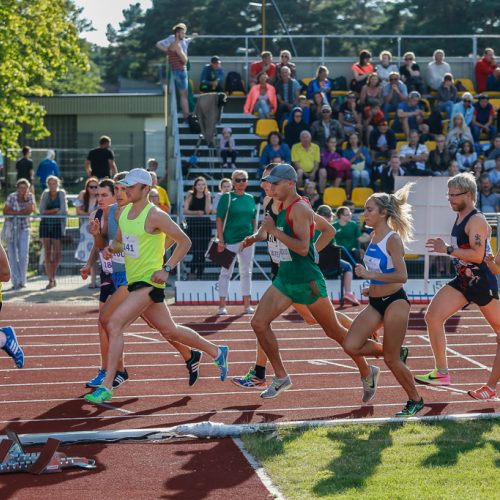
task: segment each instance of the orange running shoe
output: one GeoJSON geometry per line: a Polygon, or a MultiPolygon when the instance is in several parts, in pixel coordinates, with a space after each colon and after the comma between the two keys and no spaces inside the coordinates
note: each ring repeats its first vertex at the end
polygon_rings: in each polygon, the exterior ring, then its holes
{"type": "Polygon", "coordinates": [[[476,390],[468,391],[469,397],[470,395],[473,399],[486,401],[494,399],[496,396],[496,392],[492,390],[487,386],[482,386],[476,390]]]}

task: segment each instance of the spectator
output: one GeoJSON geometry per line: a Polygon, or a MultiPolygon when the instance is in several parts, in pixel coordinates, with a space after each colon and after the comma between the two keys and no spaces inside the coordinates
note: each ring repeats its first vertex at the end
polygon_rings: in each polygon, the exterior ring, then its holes
{"type": "Polygon", "coordinates": [[[369,138],[374,128],[378,126],[381,122],[385,121],[384,113],[381,109],[381,105],[377,103],[373,103],[370,105],[364,107],[363,114],[363,127],[365,134],[365,143],[369,143],[369,138]]]}
{"type": "Polygon", "coordinates": [[[381,81],[375,72],[370,74],[367,78],[366,83],[362,88],[360,93],[360,97],[359,101],[361,105],[369,105],[373,103],[381,104],[382,100],[382,90],[381,81]]]}
{"type": "Polygon", "coordinates": [[[306,96],[301,94],[298,98],[297,106],[294,107],[290,113],[289,118],[289,122],[292,118],[292,114],[295,108],[299,108],[302,112],[302,119],[308,128],[310,123],[315,120],[311,120],[311,111],[309,107],[309,102],[306,96]]]}
{"type": "Polygon", "coordinates": [[[471,131],[475,142],[478,143],[480,140],[481,133],[486,134],[491,141],[496,136],[497,130],[494,124],[495,112],[491,103],[489,103],[489,96],[485,94],[481,94],[477,97],[478,101],[473,106],[474,110],[471,125],[471,131]]]}
{"type": "Polygon", "coordinates": [[[321,109],[322,119],[314,122],[311,126],[310,130],[313,142],[319,145],[320,148],[325,148],[327,140],[332,136],[335,136],[340,145],[344,140],[344,132],[342,127],[338,121],[332,118],[332,109],[330,105],[324,104],[321,109]]]}
{"type": "Polygon", "coordinates": [[[192,256],[189,279],[201,279],[204,270],[205,262],[205,254],[212,233],[210,217],[205,217],[211,213],[211,195],[205,178],[201,176],[195,179],[193,183],[193,188],[186,194],[183,211],[187,221],[187,232],[192,242],[191,252],[192,256]]]}
{"type": "Polygon", "coordinates": [[[362,115],[361,110],[356,101],[356,96],[354,92],[349,92],[346,96],[345,102],[341,104],[339,112],[339,122],[343,128],[345,136],[348,136],[353,133],[362,134],[362,115]]]}
{"type": "Polygon", "coordinates": [[[449,64],[444,61],[445,57],[445,52],[441,49],[436,49],[433,54],[433,61],[428,64],[428,79],[427,81],[430,88],[437,91],[439,87],[443,81],[445,75],[451,73],[451,68],[449,64]]]}
{"type": "Polygon", "coordinates": [[[150,175],[152,179],[152,187],[154,187],[158,193],[160,198],[159,205],[162,210],[170,214],[171,209],[171,205],[167,191],[163,187],[159,185],[157,176],[156,172],[150,171],[150,175]]]}
{"type": "Polygon", "coordinates": [[[297,80],[296,68],[296,64],[291,61],[291,53],[287,50],[282,50],[280,53],[280,62],[276,64],[276,70],[278,81],[281,79],[281,69],[285,67],[289,68],[290,72],[290,78],[297,80]]]}
{"type": "Polygon", "coordinates": [[[276,157],[280,157],[284,163],[291,164],[291,150],[287,143],[283,141],[282,135],[278,132],[274,131],[269,133],[267,139],[267,143],[262,152],[260,159],[260,166],[258,172],[258,177],[260,178],[264,170],[265,166],[272,162],[272,159],[276,157]]]}
{"type": "Polygon", "coordinates": [[[310,125],[315,122],[319,120],[320,122],[322,119],[322,109],[323,105],[328,105],[330,104],[325,104],[321,92],[318,91],[314,93],[312,101],[310,105],[310,125]]]}
{"type": "Polygon", "coordinates": [[[67,204],[66,193],[60,186],[60,179],[54,176],[49,176],[46,181],[48,187],[42,194],[39,208],[41,216],[40,226],[39,230],[44,252],[44,261],[45,269],[49,282],[45,289],[51,289],[57,286],[55,279],[60,262],[61,254],[61,239],[65,233],[66,226],[67,204]],[[53,216],[61,216],[56,218],[53,216]]]}
{"type": "Polygon", "coordinates": [[[488,174],[490,181],[492,184],[494,189],[496,190],[500,190],[500,156],[497,156],[495,160],[495,168],[490,170],[488,174]]]}
{"type": "Polygon", "coordinates": [[[319,206],[323,203],[321,195],[318,192],[316,184],[314,181],[306,181],[304,189],[304,197],[307,198],[310,203],[313,210],[316,211],[319,206]]]}
{"type": "Polygon", "coordinates": [[[409,134],[409,143],[403,146],[400,151],[400,156],[401,164],[405,169],[407,175],[423,176],[433,174],[426,168],[426,163],[428,159],[428,151],[425,144],[420,144],[420,136],[418,130],[411,130],[409,134]]]}
{"type": "Polygon", "coordinates": [[[91,150],[88,154],[85,164],[86,173],[88,177],[95,177],[99,180],[108,177],[112,177],[116,174],[118,170],[114,160],[115,157],[113,152],[110,148],[111,144],[111,139],[107,136],[101,136],[99,140],[99,147],[91,150]]]}
{"type": "Polygon", "coordinates": [[[442,81],[437,90],[437,102],[436,100],[437,107],[440,112],[445,112],[447,118],[450,118],[454,104],[456,103],[457,97],[457,90],[455,86],[453,81],[453,77],[450,73],[446,73],[444,76],[442,81]]]}
{"type": "Polygon", "coordinates": [[[236,147],[234,138],[232,136],[232,129],[229,127],[225,127],[222,132],[220,137],[219,144],[220,152],[224,168],[230,167],[235,169],[237,154],[236,147]]]}
{"type": "Polygon", "coordinates": [[[380,174],[381,188],[382,192],[390,193],[394,193],[395,183],[395,178],[399,176],[405,176],[405,171],[401,165],[400,159],[395,152],[391,157],[387,166],[383,168],[380,174]]]}
{"type": "Polygon", "coordinates": [[[408,96],[407,87],[400,79],[398,72],[391,72],[387,81],[382,88],[383,106],[384,114],[386,119],[389,119],[389,113],[397,111],[399,105],[403,102],[407,102],[408,96]]]}
{"type": "Polygon", "coordinates": [[[472,142],[465,140],[462,145],[462,146],[456,155],[456,159],[459,165],[459,170],[462,172],[466,171],[470,171],[473,165],[477,159],[477,154],[475,151],[474,146],[472,142]]]}
{"type": "Polygon", "coordinates": [[[392,56],[391,52],[385,50],[380,53],[379,57],[380,63],[376,65],[375,70],[381,80],[383,85],[389,82],[390,74],[395,73],[399,76],[399,69],[397,65],[392,61],[392,56]]]}
{"type": "Polygon", "coordinates": [[[368,142],[371,152],[373,162],[384,158],[387,162],[391,156],[396,150],[396,144],[397,142],[395,133],[388,126],[388,122],[384,120],[379,123],[377,127],[373,129],[369,136],[369,142],[368,142]]]}
{"type": "Polygon", "coordinates": [[[498,67],[494,69],[494,71],[487,78],[487,82],[486,86],[488,91],[495,92],[500,92],[500,68],[498,67]]]}
{"type": "Polygon", "coordinates": [[[351,82],[351,89],[355,92],[361,92],[362,87],[366,84],[368,76],[374,71],[373,65],[370,63],[372,57],[370,52],[366,50],[361,50],[359,57],[359,61],[353,64],[351,68],[352,72],[353,78],[351,82]]]}
{"type": "Polygon", "coordinates": [[[366,187],[370,185],[371,180],[370,176],[371,164],[371,158],[369,150],[364,146],[360,144],[359,135],[356,133],[352,133],[348,139],[348,146],[343,152],[343,156],[351,163],[352,183],[352,187],[355,188],[359,186],[366,187]]]}
{"type": "Polygon", "coordinates": [[[328,67],[320,65],[317,69],[315,78],[308,84],[307,90],[306,94],[307,98],[312,100],[315,94],[319,92],[322,98],[322,104],[330,104],[331,98],[332,85],[332,81],[328,78],[329,72],[328,67]]]}
{"type": "Polygon", "coordinates": [[[458,166],[458,162],[455,160],[453,160],[450,164],[449,168],[448,169],[448,176],[451,177],[452,177],[460,173],[459,167],[458,166]]]}
{"type": "Polygon", "coordinates": [[[291,151],[292,163],[297,173],[298,179],[297,183],[298,187],[302,187],[305,179],[311,180],[315,180],[319,168],[320,160],[320,149],[318,145],[312,142],[310,131],[305,130],[300,133],[300,142],[293,145],[291,151]]]}
{"type": "Polygon", "coordinates": [[[473,104],[473,97],[471,93],[465,92],[462,96],[462,101],[454,104],[452,110],[450,118],[450,128],[455,115],[459,113],[464,117],[465,124],[469,127],[471,126],[474,112],[473,104]]]}
{"type": "Polygon", "coordinates": [[[274,84],[276,79],[277,75],[276,65],[272,61],[272,56],[271,52],[267,51],[263,51],[261,54],[261,60],[251,63],[250,68],[250,87],[259,83],[259,77],[263,72],[268,76],[267,80],[270,84],[274,84]]]}
{"type": "Polygon", "coordinates": [[[483,213],[495,213],[500,212],[500,194],[493,192],[493,187],[491,182],[489,178],[489,174],[487,172],[481,176],[479,183],[479,187],[477,195],[477,208],[483,213]]]}
{"type": "Polygon", "coordinates": [[[191,37],[187,37],[187,26],[183,23],[177,23],[172,29],[172,34],[166,38],[156,43],[156,47],[166,53],[169,46],[176,41],[175,30],[179,28],[184,30],[184,37],[182,38],[180,43],[184,52],[188,55],[188,49],[189,45],[198,35],[197,33],[193,33],[191,37]]]}
{"type": "Polygon", "coordinates": [[[291,72],[289,66],[283,66],[280,70],[280,78],[275,85],[277,101],[278,101],[277,119],[279,124],[281,125],[284,118],[288,116],[292,108],[297,104],[301,89],[300,85],[296,80],[291,78],[291,72]]]}
{"type": "Polygon", "coordinates": [[[483,56],[476,64],[475,68],[476,86],[478,92],[483,92],[487,90],[487,82],[488,76],[492,74],[497,67],[497,63],[495,59],[494,49],[490,48],[486,48],[484,51],[483,56]]]}
{"type": "Polygon", "coordinates": [[[207,64],[203,67],[202,72],[200,78],[200,91],[205,93],[212,92],[223,92],[224,72],[221,65],[221,59],[217,56],[212,56],[209,64],[207,64]]]}
{"type": "Polygon", "coordinates": [[[60,177],[59,165],[55,161],[55,152],[52,150],[48,150],[46,154],[46,158],[40,162],[36,172],[36,176],[40,178],[41,187],[44,191],[47,187],[46,182],[47,177],[51,175],[58,177],[60,177]]]}
{"type": "Polygon", "coordinates": [[[421,76],[419,66],[416,62],[415,54],[412,52],[406,52],[404,55],[404,64],[400,66],[400,73],[402,81],[405,83],[409,92],[416,91],[422,94],[426,94],[427,90],[426,86],[421,76]]]}
{"type": "MultiPolygon", "coordinates": [[[[252,235],[256,228],[256,208],[255,201],[252,195],[246,193],[248,178],[247,172],[242,170],[235,170],[232,175],[234,192],[223,195],[218,205],[216,223],[218,240],[218,248],[221,252],[226,248],[236,254],[239,268],[241,292],[243,298],[244,314],[253,314],[254,310],[250,305],[253,250],[253,245],[242,249],[241,244],[246,237],[252,235]],[[227,219],[224,227],[224,219],[227,219]]],[[[229,290],[229,282],[233,272],[236,259],[234,259],[229,269],[222,267],[220,272],[218,285],[219,295],[219,304],[218,315],[227,315],[226,300],[229,290]]]]}
{"type": "Polygon", "coordinates": [[[446,144],[446,140],[444,135],[441,134],[436,137],[436,148],[429,153],[429,158],[427,162],[427,168],[432,171],[434,176],[448,176],[448,168],[452,159],[452,157],[448,150],[446,144]]]}
{"type": "Polygon", "coordinates": [[[257,78],[257,84],[253,85],[247,96],[244,107],[244,112],[248,114],[257,114],[259,118],[269,118],[270,114],[275,114],[277,110],[277,103],[275,87],[268,83],[268,75],[264,72],[260,72],[257,78]]]}
{"type": "Polygon", "coordinates": [[[157,172],[159,165],[157,160],[153,158],[149,158],[147,162],[146,170],[150,172],[157,172]]]}
{"type": "Polygon", "coordinates": [[[423,105],[420,101],[420,93],[416,91],[409,92],[408,102],[403,102],[398,106],[394,128],[395,131],[403,131],[406,137],[408,137],[410,129],[418,130],[420,126],[424,121],[424,109],[423,105]]]}
{"type": "Polygon", "coordinates": [[[343,247],[342,256],[343,259],[350,260],[349,255],[353,257],[358,263],[360,260],[360,245],[359,239],[361,235],[361,228],[359,224],[352,220],[352,211],[346,206],[337,207],[336,213],[337,219],[333,226],[336,230],[335,239],[336,244],[343,247]]]}
{"type": "Polygon", "coordinates": [[[285,141],[291,149],[295,143],[296,144],[300,142],[300,134],[304,131],[308,131],[308,127],[303,120],[303,113],[301,107],[296,107],[292,109],[292,118],[285,127],[284,133],[285,137],[285,141]]]}
{"type": "MultiPolygon", "coordinates": [[[[477,184],[479,181],[481,176],[484,172],[484,166],[481,160],[477,159],[472,166],[473,167],[469,170],[474,176],[477,184]]],[[[491,181],[491,176],[490,179],[491,181]]]]}
{"type": "Polygon", "coordinates": [[[34,177],[34,171],[33,162],[31,158],[31,148],[28,146],[24,146],[22,149],[22,158],[16,162],[17,180],[23,179],[27,179],[32,186],[34,177]]]}
{"type": "Polygon", "coordinates": [[[34,212],[35,208],[34,196],[30,191],[30,182],[26,179],[19,179],[16,184],[16,192],[9,194],[5,203],[3,210],[4,216],[14,216],[5,219],[2,235],[7,244],[7,251],[11,268],[11,280],[13,285],[13,289],[17,290],[26,286],[27,273],[29,253],[29,246],[31,223],[29,216],[34,212]]]}
{"type": "Polygon", "coordinates": [[[486,157],[484,164],[485,172],[495,168],[495,162],[497,157],[500,156],[500,134],[497,134],[494,139],[492,145],[485,155],[486,157]]]}
{"type": "Polygon", "coordinates": [[[465,141],[473,142],[473,138],[470,129],[466,124],[462,113],[457,113],[453,118],[451,123],[452,127],[448,134],[446,138],[446,143],[450,154],[454,157],[465,141]]]}
{"type": "Polygon", "coordinates": [[[219,192],[215,194],[214,198],[213,198],[211,210],[210,214],[216,214],[218,205],[220,199],[223,194],[231,192],[233,187],[231,179],[227,178],[223,178],[219,183],[218,188],[219,188],[219,192]]]}
{"type": "Polygon", "coordinates": [[[337,150],[337,140],[332,134],[327,141],[326,148],[321,151],[319,175],[319,189],[322,194],[328,181],[333,181],[335,187],[339,187],[343,181],[344,182],[347,195],[349,196],[351,192],[352,182],[352,173],[350,161],[340,155],[337,150]]]}

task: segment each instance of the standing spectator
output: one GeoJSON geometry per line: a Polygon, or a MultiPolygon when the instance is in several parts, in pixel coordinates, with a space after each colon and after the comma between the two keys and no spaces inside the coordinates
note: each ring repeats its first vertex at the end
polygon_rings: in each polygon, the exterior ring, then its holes
{"type": "Polygon", "coordinates": [[[406,171],[402,168],[399,156],[395,152],[391,157],[387,166],[383,168],[380,175],[381,187],[381,191],[387,193],[393,193],[395,188],[395,178],[399,176],[404,176],[406,171]]]}
{"type": "Polygon", "coordinates": [[[16,162],[17,180],[23,179],[27,179],[32,186],[34,179],[34,171],[33,162],[31,158],[31,148],[28,146],[24,146],[22,149],[22,158],[16,162]]]}
{"type": "Polygon", "coordinates": [[[149,171],[152,181],[152,187],[155,188],[159,195],[159,205],[162,210],[170,214],[171,209],[171,205],[167,191],[163,187],[159,185],[157,174],[153,171],[149,171]]]}
{"type": "Polygon", "coordinates": [[[382,88],[382,95],[384,103],[383,107],[385,118],[389,120],[389,113],[397,111],[399,104],[407,101],[408,97],[407,87],[400,79],[398,72],[391,72],[387,81],[382,88]]]}
{"type": "Polygon", "coordinates": [[[36,176],[40,178],[41,187],[44,191],[47,187],[46,182],[47,177],[51,175],[58,177],[60,177],[59,167],[55,160],[55,152],[52,150],[48,150],[45,159],[41,161],[38,167],[36,172],[36,176]]]}
{"type": "Polygon", "coordinates": [[[366,85],[363,86],[360,93],[360,97],[359,101],[362,106],[367,105],[374,103],[380,104],[382,101],[382,90],[381,81],[376,73],[371,73],[366,80],[366,85]]]}
{"type": "Polygon", "coordinates": [[[214,198],[213,198],[211,210],[210,214],[216,214],[217,210],[218,204],[222,195],[226,193],[230,193],[233,187],[231,179],[227,178],[223,178],[219,183],[218,188],[219,188],[219,192],[215,194],[214,198]]]}
{"type": "Polygon", "coordinates": [[[201,279],[204,270],[205,262],[205,255],[212,232],[210,218],[206,216],[211,213],[211,195],[205,178],[201,176],[194,179],[193,188],[186,195],[183,213],[187,216],[187,232],[192,242],[192,258],[190,270],[190,279],[201,279]]]}
{"type": "Polygon", "coordinates": [[[34,212],[35,208],[34,196],[30,191],[30,182],[26,179],[19,179],[16,184],[16,192],[9,194],[5,203],[3,210],[4,215],[14,217],[5,219],[3,233],[4,238],[7,243],[7,250],[11,268],[11,281],[15,290],[26,287],[26,278],[28,265],[30,232],[31,224],[29,215],[34,212]]]}
{"type": "Polygon", "coordinates": [[[223,92],[224,71],[221,65],[221,59],[217,56],[212,56],[209,64],[206,64],[203,69],[200,78],[200,91],[205,93],[210,92],[223,92]]]}
{"type": "Polygon", "coordinates": [[[392,62],[392,55],[390,51],[385,50],[380,53],[379,57],[380,63],[376,65],[375,70],[383,84],[388,83],[391,73],[395,73],[399,76],[399,69],[397,65],[392,62]]]}
{"type": "Polygon", "coordinates": [[[339,187],[343,181],[344,183],[347,195],[350,196],[352,183],[352,171],[350,161],[343,157],[337,150],[337,142],[336,137],[332,135],[328,140],[326,146],[321,152],[320,168],[318,173],[319,181],[319,189],[322,194],[328,181],[333,181],[335,187],[339,187]]]}
{"type": "Polygon", "coordinates": [[[444,76],[442,81],[437,90],[437,102],[436,100],[437,107],[440,112],[446,112],[446,117],[450,119],[452,111],[457,99],[457,89],[454,84],[453,77],[451,73],[446,73],[444,76]]]}
{"type": "Polygon", "coordinates": [[[274,84],[276,79],[277,75],[276,65],[272,61],[272,56],[271,52],[267,51],[263,51],[261,54],[261,60],[251,63],[250,68],[250,86],[256,85],[259,81],[259,77],[261,73],[265,73],[270,84],[274,84]]]}
{"type": "Polygon", "coordinates": [[[471,93],[465,92],[462,96],[462,101],[454,104],[452,110],[450,118],[450,129],[454,118],[456,114],[460,113],[464,118],[465,124],[469,127],[471,126],[474,113],[473,102],[473,97],[471,93]]]}
{"type": "Polygon", "coordinates": [[[429,153],[429,158],[427,162],[427,168],[431,170],[434,176],[448,176],[448,168],[452,160],[452,156],[449,152],[445,142],[446,140],[444,135],[441,134],[436,137],[436,148],[429,153]]]}
{"type": "Polygon", "coordinates": [[[291,53],[287,50],[282,50],[280,53],[280,62],[276,64],[276,70],[278,81],[281,79],[281,69],[285,67],[289,68],[290,72],[290,77],[295,80],[297,79],[296,69],[296,65],[291,60],[291,53]]]}
{"type": "Polygon", "coordinates": [[[277,101],[275,88],[268,81],[268,77],[265,72],[261,72],[257,77],[257,82],[250,90],[247,96],[244,107],[244,112],[248,114],[257,114],[259,118],[269,118],[270,114],[275,114],[277,110],[277,101]]]}
{"type": "Polygon", "coordinates": [[[475,68],[476,86],[478,92],[483,92],[487,90],[487,82],[488,76],[492,74],[497,67],[497,63],[495,59],[494,49],[490,48],[486,48],[484,51],[483,56],[476,64],[475,68]]]}
{"type": "Polygon", "coordinates": [[[322,106],[321,111],[322,119],[314,122],[311,126],[310,130],[313,142],[319,145],[320,148],[325,148],[329,137],[334,136],[340,145],[344,140],[344,132],[342,127],[338,121],[332,118],[332,108],[326,104],[322,106]]]}
{"type": "Polygon", "coordinates": [[[321,97],[321,104],[330,104],[331,98],[332,85],[332,81],[328,78],[329,72],[328,67],[320,65],[317,69],[315,78],[308,84],[306,95],[308,99],[313,99],[316,93],[320,93],[321,97]]]}
{"type": "Polygon", "coordinates": [[[147,162],[146,170],[150,172],[157,172],[159,165],[157,160],[153,158],[149,158],[147,162]]]}
{"type": "Polygon", "coordinates": [[[339,122],[343,128],[345,136],[348,136],[353,133],[362,134],[362,114],[360,106],[356,102],[357,98],[354,92],[349,92],[346,96],[345,102],[341,104],[339,112],[339,122]]]}
{"type": "Polygon", "coordinates": [[[219,143],[221,157],[223,162],[223,168],[229,167],[233,168],[236,166],[236,162],[237,154],[235,141],[232,135],[232,129],[229,127],[225,127],[222,132],[219,143]]]}
{"type": "Polygon", "coordinates": [[[312,180],[314,181],[319,168],[320,160],[320,149],[318,145],[312,142],[310,131],[305,130],[300,133],[300,142],[293,145],[291,152],[292,163],[297,173],[297,186],[302,188],[305,179],[312,180]]]}
{"type": "Polygon", "coordinates": [[[352,178],[352,187],[355,188],[359,186],[366,187],[370,185],[371,179],[370,173],[371,169],[371,156],[369,150],[364,146],[360,144],[359,135],[356,133],[352,133],[348,139],[348,146],[343,152],[343,156],[351,162],[352,178]]]}
{"type": "Polygon", "coordinates": [[[188,55],[188,46],[198,35],[197,33],[193,33],[190,38],[187,35],[187,26],[183,23],[177,23],[172,29],[172,34],[165,39],[161,40],[156,43],[156,47],[164,52],[167,52],[169,46],[176,41],[175,30],[180,29],[184,31],[184,35],[181,40],[181,45],[184,52],[188,55]]]}
{"type": "Polygon", "coordinates": [[[280,70],[280,78],[275,85],[276,91],[276,95],[278,103],[277,118],[279,125],[281,125],[284,118],[288,116],[290,111],[297,103],[301,88],[299,83],[295,79],[291,78],[291,72],[289,66],[282,66],[280,70]]]}
{"type": "Polygon", "coordinates": [[[404,64],[400,66],[400,73],[402,81],[405,83],[409,92],[413,91],[417,91],[421,94],[426,94],[427,90],[426,86],[421,76],[419,66],[416,62],[415,54],[412,52],[406,52],[404,55],[404,64]]]}
{"type": "Polygon", "coordinates": [[[47,184],[48,188],[42,193],[39,210],[42,217],[40,224],[40,238],[42,242],[44,253],[44,261],[45,269],[49,282],[45,289],[53,289],[56,285],[55,277],[59,266],[61,255],[61,239],[65,233],[66,226],[67,204],[66,193],[60,186],[60,181],[58,177],[52,176],[47,177],[47,184]],[[53,216],[61,216],[56,218],[53,216]]]}
{"type": "Polygon", "coordinates": [[[291,120],[287,124],[284,129],[285,141],[291,149],[295,143],[296,144],[300,142],[300,134],[304,131],[308,131],[308,126],[303,120],[303,113],[301,107],[296,107],[292,109],[291,120]]]}
{"type": "Polygon", "coordinates": [[[287,143],[283,141],[282,135],[278,132],[274,131],[269,133],[267,139],[267,143],[262,152],[259,163],[258,178],[260,179],[266,165],[272,162],[273,158],[280,157],[284,163],[291,164],[291,150],[287,143]]]}
{"type": "Polygon", "coordinates": [[[473,142],[473,138],[470,129],[466,124],[462,113],[457,113],[453,118],[452,123],[451,121],[452,126],[446,138],[446,143],[450,154],[454,157],[465,141],[473,142]]]}
{"type": "Polygon", "coordinates": [[[346,260],[351,260],[345,251],[347,251],[358,263],[360,260],[360,246],[361,228],[359,224],[352,220],[352,211],[346,206],[342,206],[337,208],[336,212],[337,220],[332,226],[336,229],[335,240],[337,245],[343,247],[342,258],[346,260]]]}
{"type": "Polygon", "coordinates": [[[369,145],[371,152],[373,163],[381,158],[387,161],[396,150],[396,144],[397,142],[395,133],[390,129],[386,120],[384,120],[379,123],[377,127],[373,129],[369,136],[369,145]]]}
{"type": "Polygon", "coordinates": [[[500,212],[500,194],[493,192],[493,187],[487,172],[481,176],[479,183],[479,187],[477,195],[477,208],[483,213],[495,213],[500,212]]]}
{"type": "Polygon", "coordinates": [[[400,151],[400,155],[401,165],[405,168],[407,175],[423,176],[432,174],[427,168],[426,165],[428,158],[428,151],[426,145],[420,143],[420,136],[418,130],[411,130],[409,134],[409,143],[403,146],[400,151]]]}
{"type": "Polygon", "coordinates": [[[99,140],[99,147],[91,150],[88,154],[85,164],[86,173],[88,177],[95,177],[99,180],[108,177],[112,177],[116,174],[118,170],[114,159],[115,157],[113,152],[110,148],[111,144],[111,139],[107,136],[101,136],[99,140]]]}
{"type": "MultiPolygon", "coordinates": [[[[216,222],[218,241],[218,251],[221,252],[226,248],[236,254],[239,268],[241,292],[243,298],[244,314],[253,314],[254,310],[250,305],[253,250],[253,246],[242,249],[241,244],[247,236],[253,235],[256,228],[256,206],[253,196],[245,192],[247,187],[248,175],[246,171],[240,170],[235,170],[232,175],[232,179],[234,187],[234,192],[223,195],[218,205],[216,222]],[[224,218],[226,223],[224,228],[224,218]]],[[[226,300],[229,290],[229,282],[235,266],[235,259],[228,270],[222,266],[218,283],[219,297],[219,304],[218,315],[227,315],[226,300]]]]}
{"type": "Polygon", "coordinates": [[[355,92],[361,92],[362,87],[366,84],[368,76],[374,71],[373,65],[371,63],[371,53],[367,50],[362,50],[359,55],[359,61],[353,64],[351,68],[353,78],[351,82],[351,89],[355,92]]]}
{"type": "Polygon", "coordinates": [[[481,133],[486,134],[491,141],[496,136],[497,130],[494,124],[495,112],[493,107],[489,101],[489,96],[485,94],[481,94],[477,97],[478,101],[473,106],[474,110],[470,128],[475,142],[478,143],[480,140],[481,133]]]}
{"type": "Polygon", "coordinates": [[[428,64],[428,84],[431,89],[437,91],[442,82],[445,75],[451,73],[451,68],[449,64],[444,61],[445,57],[445,52],[441,49],[436,49],[433,54],[433,61],[428,64]]]}
{"type": "Polygon", "coordinates": [[[488,91],[495,92],[500,92],[500,68],[498,67],[494,69],[494,71],[487,78],[487,82],[486,86],[488,91]]]}
{"type": "Polygon", "coordinates": [[[408,137],[410,130],[413,129],[418,130],[420,126],[424,121],[424,109],[423,105],[420,101],[421,96],[419,92],[413,91],[409,93],[407,102],[400,103],[397,110],[396,119],[394,126],[394,131],[403,131],[406,137],[408,137]]]}
{"type": "Polygon", "coordinates": [[[462,172],[471,170],[473,165],[476,161],[478,157],[474,147],[473,143],[469,141],[464,141],[460,149],[456,155],[456,159],[459,165],[459,170],[462,172]]]}

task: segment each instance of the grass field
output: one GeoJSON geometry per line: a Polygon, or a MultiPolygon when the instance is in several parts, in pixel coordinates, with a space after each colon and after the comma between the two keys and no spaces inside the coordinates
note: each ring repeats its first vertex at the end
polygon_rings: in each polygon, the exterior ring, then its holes
{"type": "Polygon", "coordinates": [[[287,499],[338,498],[349,498],[360,497],[374,499],[390,498],[461,499],[500,499],[500,423],[497,419],[476,421],[423,423],[407,423],[403,425],[352,425],[304,430],[283,428],[276,432],[262,435],[247,435],[242,438],[248,450],[259,460],[274,482],[287,499]]]}

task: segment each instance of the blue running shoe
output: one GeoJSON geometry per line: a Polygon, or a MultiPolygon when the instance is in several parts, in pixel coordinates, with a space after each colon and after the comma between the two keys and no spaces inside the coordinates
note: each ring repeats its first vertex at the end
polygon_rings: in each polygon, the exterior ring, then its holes
{"type": "Polygon", "coordinates": [[[6,343],[3,349],[14,361],[18,369],[24,367],[25,359],[24,353],[17,339],[16,333],[12,327],[8,326],[0,329],[6,336],[6,343]]]}
{"type": "Polygon", "coordinates": [[[86,387],[91,388],[96,388],[101,385],[106,375],[106,370],[100,368],[98,371],[97,375],[86,383],[86,387]]]}
{"type": "Polygon", "coordinates": [[[221,352],[219,356],[214,360],[214,362],[220,370],[220,378],[222,382],[226,379],[228,372],[228,352],[229,350],[227,346],[218,346],[221,352]]]}

